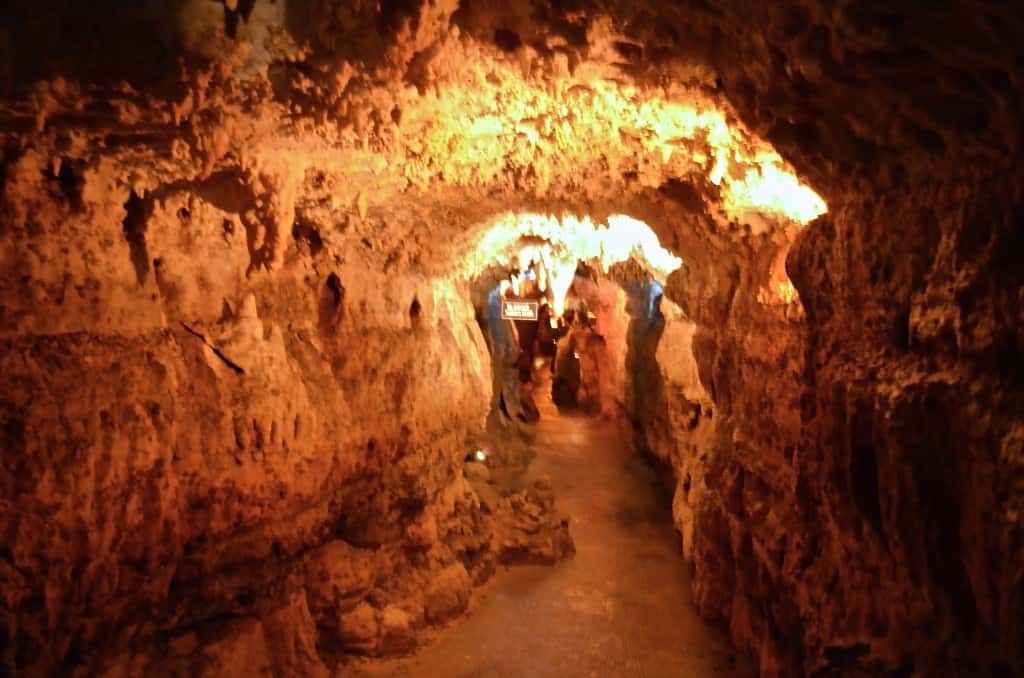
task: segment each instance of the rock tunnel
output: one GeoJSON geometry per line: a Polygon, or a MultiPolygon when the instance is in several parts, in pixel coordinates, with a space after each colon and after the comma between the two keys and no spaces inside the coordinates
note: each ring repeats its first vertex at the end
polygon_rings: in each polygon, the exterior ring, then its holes
{"type": "Polygon", "coordinates": [[[0,14],[0,676],[616,675],[1013,676],[1024,672],[1024,161],[1021,144],[1024,20],[1010,2],[528,0],[184,0],[132,3],[7,0],[0,14]],[[551,402],[553,367],[522,360],[514,322],[488,316],[489,296],[533,265],[553,328],[564,315],[567,292],[586,298],[602,348],[586,410],[564,415],[551,402]],[[589,436],[607,457],[566,456],[575,434],[589,436]],[[504,600],[510,613],[490,632],[484,622],[504,600]],[[603,528],[597,516],[620,498],[625,503],[603,528]]]}

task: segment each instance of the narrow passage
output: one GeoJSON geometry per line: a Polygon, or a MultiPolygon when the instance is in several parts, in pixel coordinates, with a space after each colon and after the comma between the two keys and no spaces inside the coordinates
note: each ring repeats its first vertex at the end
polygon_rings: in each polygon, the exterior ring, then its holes
{"type": "Polygon", "coordinates": [[[411,657],[356,665],[363,676],[449,677],[453,678],[583,676],[656,678],[754,675],[743,659],[737,657],[724,634],[711,628],[697,616],[689,591],[689,577],[672,524],[669,502],[651,468],[631,450],[627,435],[615,424],[581,416],[560,414],[549,398],[538,397],[541,418],[537,426],[537,455],[527,472],[526,482],[545,475],[551,479],[560,509],[571,516],[571,530],[578,553],[556,566],[517,566],[501,571],[479,592],[467,616],[453,623],[411,657]]]}

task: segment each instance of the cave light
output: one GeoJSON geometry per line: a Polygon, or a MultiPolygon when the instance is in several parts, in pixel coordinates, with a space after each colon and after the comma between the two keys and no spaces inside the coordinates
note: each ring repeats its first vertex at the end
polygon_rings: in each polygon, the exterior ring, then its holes
{"type": "Polygon", "coordinates": [[[775,212],[804,225],[827,211],[825,203],[813,190],[802,184],[793,174],[786,172],[777,165],[766,163],[747,170],[743,178],[734,182],[730,185],[725,197],[727,210],[737,215],[747,210],[775,212]]]}
{"type": "MultiPolygon", "coordinates": [[[[467,276],[477,275],[494,262],[515,259],[519,270],[529,270],[531,262],[537,262],[536,271],[543,290],[550,287],[555,318],[561,317],[565,309],[565,299],[580,261],[595,262],[605,273],[615,264],[633,258],[661,282],[682,265],[682,260],[661,246],[656,234],[642,221],[623,215],[610,215],[607,225],[594,223],[589,217],[578,218],[573,216],[558,217],[531,213],[507,213],[497,218],[486,227],[463,265],[467,276]]],[[[502,281],[502,293],[511,288],[517,294],[517,276],[513,276],[511,282],[502,281]]]]}
{"type": "Polygon", "coordinates": [[[612,167],[613,172],[636,172],[644,185],[657,186],[669,178],[705,181],[719,188],[721,201],[716,208],[736,222],[753,213],[804,224],[828,210],[823,200],[801,181],[774,149],[735,119],[722,102],[697,88],[678,84],[655,87],[624,83],[600,64],[586,63],[557,76],[543,73],[525,74],[516,63],[481,45],[464,44],[462,58],[446,61],[447,77],[409,109],[399,133],[412,158],[404,170],[412,184],[425,185],[439,173],[448,184],[467,185],[500,181],[510,168],[536,179],[531,189],[542,196],[554,181],[612,167]]]}
{"type": "MultiPolygon", "coordinates": [[[[728,109],[728,104],[698,87],[675,83],[653,86],[625,83],[607,64],[585,62],[572,69],[524,71],[519,63],[488,47],[469,41],[453,44],[445,62],[446,76],[416,100],[403,118],[398,141],[408,152],[405,173],[411,184],[427,186],[436,176],[453,185],[477,185],[505,181],[510,170],[528,179],[523,189],[541,198],[553,184],[573,177],[564,188],[578,189],[591,173],[632,174],[643,187],[654,188],[673,178],[718,190],[701,190],[713,217],[770,228],[804,225],[828,210],[826,204],[767,142],[754,135],[728,109]]],[[[534,263],[539,287],[550,296],[556,319],[564,313],[565,299],[580,261],[595,263],[606,271],[615,263],[633,258],[661,283],[683,262],[662,247],[648,225],[625,215],[610,216],[606,224],[595,224],[589,217],[506,212],[475,233],[463,263],[468,278],[497,263],[525,272],[534,263]]],[[[788,289],[779,289],[780,298],[794,298],[788,289]]]]}

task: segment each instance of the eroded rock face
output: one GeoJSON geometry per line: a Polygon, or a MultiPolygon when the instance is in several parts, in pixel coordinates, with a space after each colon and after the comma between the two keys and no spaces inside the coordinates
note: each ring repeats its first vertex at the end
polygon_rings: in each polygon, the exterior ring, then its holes
{"type": "Polygon", "coordinates": [[[676,510],[701,612],[726,624],[767,674],[823,671],[1020,672],[1021,666],[1024,290],[1021,265],[1021,19],[1003,2],[892,8],[845,2],[552,3],[195,2],[151,3],[7,3],[0,11],[0,171],[0,423],[0,667],[29,675],[101,665],[113,675],[245,668],[246,674],[322,674],[339,651],[402,652],[419,628],[457,614],[497,559],[562,557],[570,549],[547,496],[492,499],[463,481],[459,461],[486,414],[491,374],[465,283],[452,275],[476,225],[505,210],[523,208],[603,216],[617,210],[644,219],[686,264],[666,285],[663,322],[640,333],[627,394],[648,449],[672,467],[676,510]],[[801,232],[792,221],[735,207],[758,145],[749,129],[771,141],[828,202],[829,212],[801,232]],[[661,110],[679,91],[723,114],[694,121],[694,139],[664,138],[640,113],[661,110]],[[728,122],[743,160],[723,174],[715,137],[728,122]]]}
{"type": "MultiPolygon", "coordinates": [[[[227,290],[202,279],[202,272],[165,266],[198,296],[218,296],[225,309],[223,319],[204,319],[200,308],[131,334],[89,327],[89,317],[59,319],[81,324],[75,332],[13,336],[4,340],[5,496],[21,509],[5,513],[10,561],[4,580],[10,606],[10,637],[25,668],[72,649],[65,643],[102,644],[110,624],[128,625],[127,638],[214,615],[248,609],[261,589],[287,574],[289,560],[332,537],[374,546],[404,537],[395,516],[429,513],[463,449],[463,440],[485,415],[476,395],[487,388],[487,358],[467,314],[445,316],[446,328],[426,322],[413,330],[405,309],[414,293],[432,313],[438,300],[426,280],[416,293],[410,281],[393,281],[391,324],[357,305],[371,298],[385,314],[383,287],[359,293],[358,274],[344,289],[352,312],[328,333],[317,327],[317,306],[324,280],[311,270],[235,301],[229,291],[243,279],[240,271],[227,290]],[[444,403],[407,400],[420,386],[440,380],[457,385],[449,397],[461,411],[457,414],[444,403]],[[390,490],[366,497],[357,479],[381,474],[384,467],[397,478],[390,490]],[[50,600],[37,622],[23,612],[35,600],[50,600]],[[287,315],[274,313],[277,304],[286,305],[287,315]]],[[[98,318],[118,302],[104,294],[108,280],[94,277],[98,318]]],[[[131,264],[103,254],[92,253],[112,267],[131,264]]]]}
{"type": "MultiPolygon", "coordinates": [[[[726,263],[715,280],[693,279],[668,291],[697,325],[692,350],[703,388],[715,403],[714,443],[704,447],[703,423],[686,435],[693,418],[659,422],[646,434],[655,453],[674,459],[685,487],[676,494],[684,534],[693,529],[696,598],[705,612],[728,621],[735,637],[759,651],[763,672],[779,673],[796,664],[806,670],[992,673],[1020,671],[1022,526],[1019,512],[1021,412],[1021,267],[1007,264],[1021,255],[1020,74],[1019,23],[995,4],[967,8],[868,8],[859,3],[792,3],[753,10],[748,4],[722,2],[701,10],[672,9],[692,21],[680,33],[706,46],[728,94],[747,121],[763,132],[809,177],[829,202],[830,213],[802,232],[786,261],[807,317],[793,320],[753,304],[742,262],[726,263]],[[700,493],[694,497],[694,465],[703,471],[700,493]]],[[[667,401],[691,408],[702,400],[684,393],[691,380],[675,374],[660,356],[667,401]]],[[[752,252],[755,266],[765,266],[777,254],[752,252]]],[[[680,406],[667,404],[661,417],[678,416],[680,406]]]]}

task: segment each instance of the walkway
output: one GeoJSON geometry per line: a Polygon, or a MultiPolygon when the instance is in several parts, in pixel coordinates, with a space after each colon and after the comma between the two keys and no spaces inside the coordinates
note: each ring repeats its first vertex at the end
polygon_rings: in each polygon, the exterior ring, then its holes
{"type": "Polygon", "coordinates": [[[500,573],[476,595],[469,615],[442,632],[410,658],[354,665],[356,675],[421,678],[519,678],[564,677],[655,678],[753,675],[743,660],[737,659],[726,638],[699,619],[690,599],[688,576],[672,524],[669,504],[651,469],[630,450],[623,433],[615,425],[586,418],[560,415],[548,398],[539,402],[542,418],[538,426],[537,457],[527,474],[550,476],[560,510],[572,515],[571,530],[578,551],[574,557],[553,567],[516,566],[500,573]]]}

